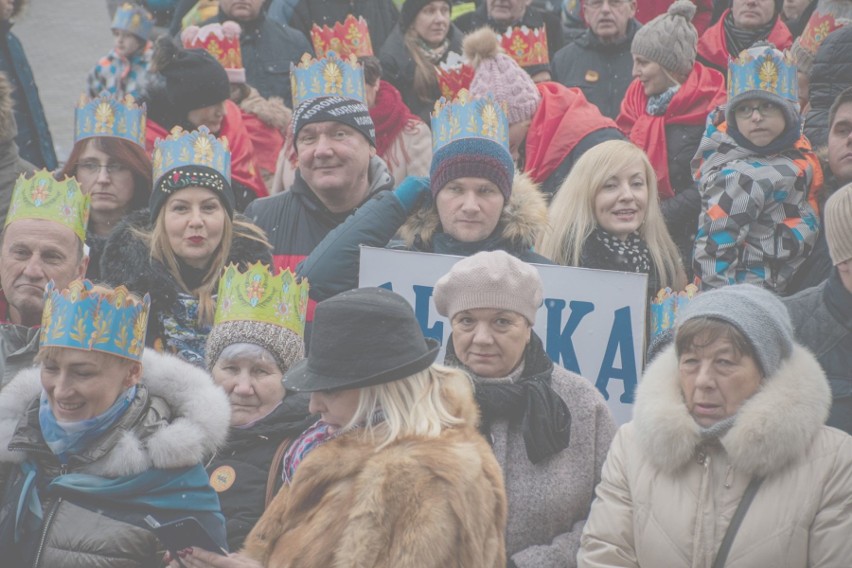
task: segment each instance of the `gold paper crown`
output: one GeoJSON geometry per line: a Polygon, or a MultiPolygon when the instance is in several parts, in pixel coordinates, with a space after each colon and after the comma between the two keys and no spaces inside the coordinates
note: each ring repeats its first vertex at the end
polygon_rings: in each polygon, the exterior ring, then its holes
{"type": "Polygon", "coordinates": [[[544,27],[538,28],[529,28],[525,26],[516,26],[508,29],[501,37],[501,44],[505,52],[513,58],[520,66],[525,68],[536,65],[549,65],[549,56],[546,31],[544,27]]]}
{"type": "Polygon", "coordinates": [[[251,265],[242,273],[234,263],[226,267],[219,283],[216,312],[214,318],[214,325],[232,321],[252,321],[266,323],[290,330],[303,337],[307,310],[309,285],[305,279],[299,282],[289,269],[281,271],[274,277],[268,265],[258,262],[251,265]]]}
{"type": "Polygon", "coordinates": [[[331,28],[325,25],[321,28],[314,23],[311,32],[311,39],[317,58],[324,57],[329,50],[337,53],[340,57],[345,58],[352,54],[358,57],[374,55],[367,21],[362,17],[355,18],[351,13],[342,23],[338,22],[331,28]]]}
{"type": "Polygon", "coordinates": [[[324,57],[316,60],[307,53],[303,54],[301,61],[298,65],[291,63],[291,85],[293,105],[294,110],[304,101],[323,96],[332,95],[353,99],[366,104],[364,68],[353,53],[344,58],[339,57],[332,51],[328,51],[324,57]]]}
{"type": "Polygon", "coordinates": [[[141,147],[145,148],[146,124],[146,108],[144,104],[140,107],[136,103],[132,95],[127,95],[120,101],[104,91],[100,96],[90,100],[86,95],[81,95],[78,105],[75,111],[75,142],[86,138],[107,136],[125,139],[135,143],[141,147]]]}
{"type": "Polygon", "coordinates": [[[53,221],[69,228],[84,242],[90,210],[90,197],[83,194],[79,185],[75,178],[66,176],[64,180],[56,180],[49,170],[43,169],[34,173],[30,179],[23,174],[17,180],[12,194],[11,201],[5,224],[7,226],[14,221],[22,219],[39,219],[53,221]]]}

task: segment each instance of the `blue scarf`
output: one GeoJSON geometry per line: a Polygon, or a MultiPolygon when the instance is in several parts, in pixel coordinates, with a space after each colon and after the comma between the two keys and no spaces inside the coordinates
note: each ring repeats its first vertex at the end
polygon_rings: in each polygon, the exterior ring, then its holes
{"type": "Polygon", "coordinates": [[[646,110],[649,115],[656,116],[660,116],[664,115],[675,94],[680,90],[680,84],[671,87],[659,94],[647,98],[646,110]]]}

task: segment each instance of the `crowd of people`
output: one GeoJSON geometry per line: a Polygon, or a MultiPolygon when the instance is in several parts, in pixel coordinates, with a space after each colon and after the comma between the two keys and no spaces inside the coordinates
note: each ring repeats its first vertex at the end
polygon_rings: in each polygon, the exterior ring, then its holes
{"type": "Polygon", "coordinates": [[[108,0],[114,45],[81,81],[71,155],[57,156],[26,54],[11,28],[24,0],[0,0],[0,377],[0,548],[5,566],[329,567],[333,566],[511,568],[734,566],[846,567],[852,553],[852,320],[852,0],[593,0],[554,2],[531,0],[108,0]],[[542,270],[579,271],[558,266],[646,275],[646,362],[629,422],[619,425],[594,380],[562,365],[535,323],[545,301],[542,270]],[[358,282],[364,246],[457,257],[451,269],[435,277],[430,302],[451,333],[441,346],[402,294],[358,282]],[[651,324],[653,303],[663,297],[685,298],[661,331],[651,324]]]}

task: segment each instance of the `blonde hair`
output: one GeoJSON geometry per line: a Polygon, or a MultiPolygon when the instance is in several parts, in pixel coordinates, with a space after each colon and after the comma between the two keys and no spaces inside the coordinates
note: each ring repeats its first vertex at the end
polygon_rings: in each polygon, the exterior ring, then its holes
{"type": "Polygon", "coordinates": [[[628,141],[615,140],[602,143],[585,152],[576,163],[554,197],[549,210],[549,228],[540,235],[535,251],[561,265],[580,266],[583,247],[598,225],[594,210],[595,197],[605,183],[616,171],[631,163],[640,162],[644,171],[648,192],[648,203],[644,221],[637,231],[649,249],[651,260],[659,277],[661,286],[681,290],[687,283],[678,249],[668,233],[660,206],[655,172],[644,151],[628,141]]]}
{"type": "Polygon", "coordinates": [[[342,430],[347,430],[362,424],[365,435],[369,436],[378,451],[398,439],[406,436],[438,437],[443,429],[463,423],[463,419],[455,415],[448,409],[442,393],[442,382],[458,377],[468,380],[461,370],[438,365],[433,365],[428,368],[406,378],[379,385],[362,388],[359,393],[359,402],[353,418],[342,430]],[[374,423],[373,418],[378,413],[383,414],[383,421],[374,423]]]}
{"type": "Polygon", "coordinates": [[[419,37],[413,26],[411,26],[404,35],[404,43],[415,65],[415,69],[413,83],[415,93],[418,99],[425,103],[434,103],[436,98],[433,93],[437,92],[439,88],[437,76],[437,68],[422,52],[418,45],[419,37]]]}

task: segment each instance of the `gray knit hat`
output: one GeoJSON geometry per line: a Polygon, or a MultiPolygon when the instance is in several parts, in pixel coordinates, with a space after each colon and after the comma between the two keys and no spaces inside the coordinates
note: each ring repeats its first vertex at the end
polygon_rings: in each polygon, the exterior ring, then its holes
{"type": "Polygon", "coordinates": [[[771,292],[752,284],[739,284],[725,287],[696,295],[683,311],[678,314],[677,327],[694,318],[710,318],[720,320],[732,325],[749,341],[756,355],[759,364],[765,377],[770,377],[776,372],[783,360],[790,356],[793,346],[793,330],[791,321],[785,305],[771,292]]]}
{"type": "Polygon", "coordinates": [[[852,184],[848,184],[833,193],[824,206],[825,226],[825,234],[832,262],[835,266],[852,258],[852,184]]]}
{"type": "Polygon", "coordinates": [[[437,281],[433,295],[438,314],[452,319],[458,312],[470,309],[485,308],[503,309],[520,313],[532,324],[535,320],[536,312],[542,303],[543,293],[541,278],[535,268],[502,250],[481,252],[457,262],[449,272],[437,281]]]}
{"type": "Polygon", "coordinates": [[[294,332],[282,327],[267,323],[242,320],[244,321],[228,321],[214,325],[207,339],[206,348],[206,366],[212,370],[224,349],[230,345],[238,343],[247,343],[257,345],[265,349],[274,357],[277,364],[282,373],[286,373],[292,364],[304,358],[304,340],[294,332]]]}
{"type": "Polygon", "coordinates": [[[631,47],[632,54],[641,56],[657,63],[669,72],[680,75],[687,75],[693,68],[697,53],[698,34],[691,21],[696,11],[696,5],[689,0],[678,0],[669,6],[667,12],[658,16],[641,27],[635,34],[631,47]]]}

